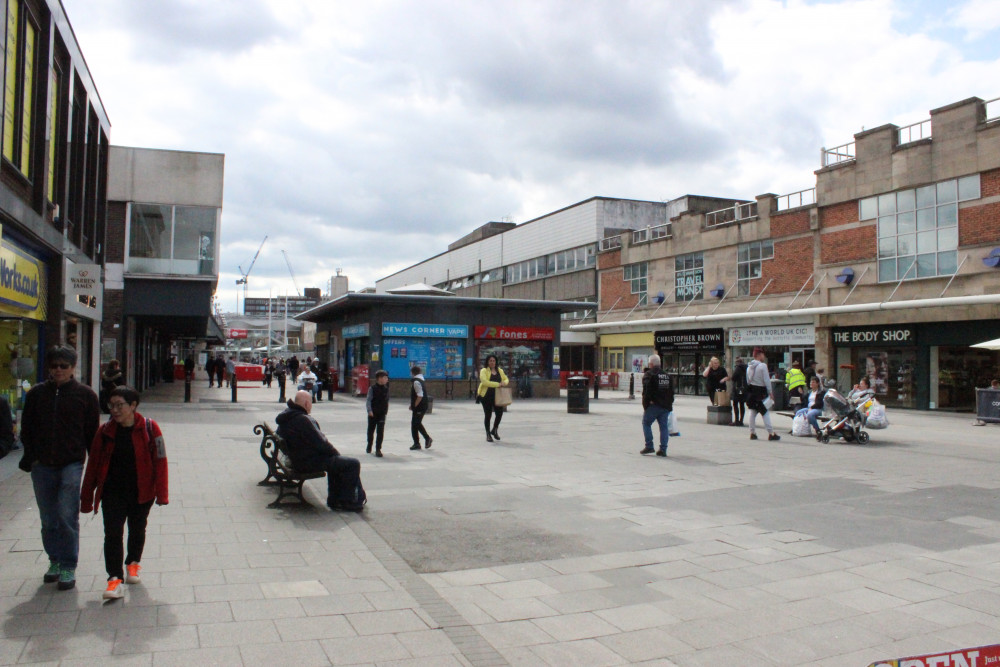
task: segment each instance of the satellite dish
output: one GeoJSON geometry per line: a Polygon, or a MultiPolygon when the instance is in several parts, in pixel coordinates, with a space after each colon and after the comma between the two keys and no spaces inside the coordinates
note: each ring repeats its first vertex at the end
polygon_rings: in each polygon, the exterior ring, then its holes
{"type": "Polygon", "coordinates": [[[665,302],[666,296],[664,292],[660,291],[661,292],[658,292],[654,300],[657,304],[661,304],[665,302]]]}

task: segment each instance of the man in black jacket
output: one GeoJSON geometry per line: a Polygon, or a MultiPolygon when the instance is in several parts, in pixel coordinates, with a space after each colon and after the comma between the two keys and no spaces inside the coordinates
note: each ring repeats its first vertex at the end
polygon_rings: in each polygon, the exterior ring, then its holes
{"type": "Polygon", "coordinates": [[[661,367],[661,358],[655,354],[649,358],[649,366],[643,375],[642,384],[642,403],[644,410],[642,422],[645,446],[641,454],[654,454],[652,423],[657,421],[660,432],[660,447],[656,455],[666,457],[669,438],[668,422],[672,407],[674,395],[671,378],[661,367]]]}
{"type": "Polygon", "coordinates": [[[22,416],[21,437],[25,452],[18,467],[31,474],[41,521],[43,546],[50,560],[49,568],[43,578],[46,583],[58,582],[59,591],[74,588],[79,549],[80,486],[87,452],[99,426],[101,415],[98,397],[91,388],[76,381],[74,375],[77,356],[75,349],[67,346],[55,346],[48,351],[46,362],[50,379],[35,386],[27,392],[22,416]]]}
{"type": "Polygon", "coordinates": [[[295,395],[294,400],[287,401],[287,408],[275,418],[278,425],[276,433],[284,440],[293,467],[300,472],[326,471],[328,479],[328,491],[327,506],[334,510],[362,511],[364,504],[364,493],[360,483],[360,463],[357,459],[342,456],[321,431],[317,421],[311,417],[312,397],[310,391],[300,390],[295,395]]]}

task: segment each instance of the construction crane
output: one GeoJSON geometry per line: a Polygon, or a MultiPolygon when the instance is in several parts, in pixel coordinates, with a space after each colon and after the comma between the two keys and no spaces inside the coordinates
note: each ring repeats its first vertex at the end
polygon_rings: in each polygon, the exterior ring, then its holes
{"type": "Polygon", "coordinates": [[[247,296],[248,282],[248,277],[260,253],[262,248],[268,237],[265,234],[265,236],[252,259],[248,269],[244,272],[241,265],[238,268],[243,278],[235,280],[236,285],[243,285],[243,298],[245,302],[247,296]]]}
{"type": "Polygon", "coordinates": [[[292,265],[287,254],[285,250],[281,250],[282,254],[283,254],[291,276],[298,296],[302,296],[292,265]]]}

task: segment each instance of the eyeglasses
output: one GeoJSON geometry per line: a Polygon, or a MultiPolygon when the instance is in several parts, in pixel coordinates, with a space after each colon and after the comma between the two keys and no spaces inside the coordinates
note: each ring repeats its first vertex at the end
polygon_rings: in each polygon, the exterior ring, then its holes
{"type": "Polygon", "coordinates": [[[54,363],[49,365],[49,368],[52,370],[60,369],[65,370],[72,368],[71,364],[63,362],[64,363],[54,363]]]}
{"type": "Polygon", "coordinates": [[[110,402],[108,407],[112,410],[120,410],[124,408],[130,404],[124,402],[110,402]]]}

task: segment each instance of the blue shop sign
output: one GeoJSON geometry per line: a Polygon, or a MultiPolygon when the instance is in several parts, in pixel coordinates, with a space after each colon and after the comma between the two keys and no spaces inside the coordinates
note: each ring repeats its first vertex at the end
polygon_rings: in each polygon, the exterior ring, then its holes
{"type": "Polygon", "coordinates": [[[362,324],[354,325],[342,328],[342,335],[344,339],[349,339],[367,337],[370,335],[369,323],[364,323],[362,324]]]}
{"type": "Polygon", "coordinates": [[[382,336],[388,336],[434,338],[468,338],[468,325],[404,323],[382,323],[382,336]]]}

